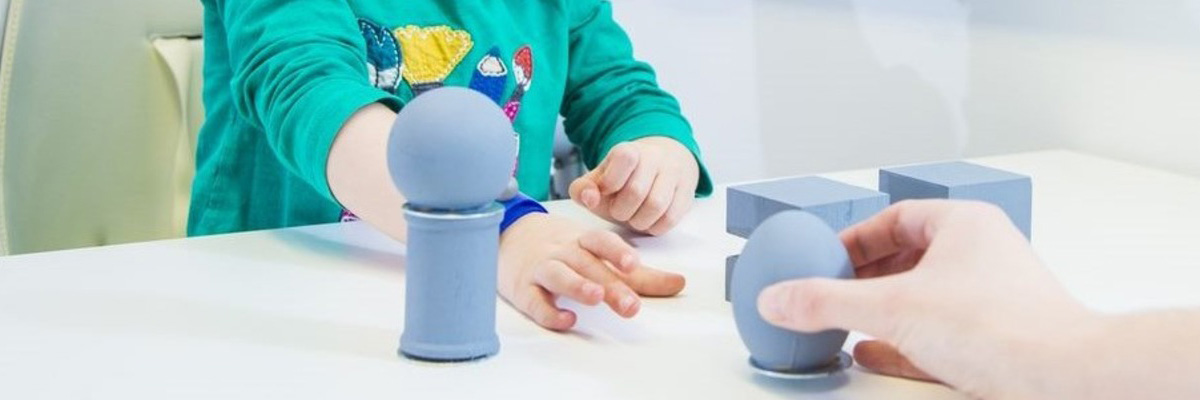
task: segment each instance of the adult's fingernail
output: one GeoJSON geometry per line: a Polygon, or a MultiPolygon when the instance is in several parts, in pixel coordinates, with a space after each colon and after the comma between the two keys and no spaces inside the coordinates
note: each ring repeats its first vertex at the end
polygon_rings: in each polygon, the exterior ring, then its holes
{"type": "Polygon", "coordinates": [[[777,285],[768,287],[761,292],[758,299],[758,306],[760,315],[767,321],[775,323],[784,322],[787,317],[786,311],[788,307],[789,299],[788,291],[777,285]]]}

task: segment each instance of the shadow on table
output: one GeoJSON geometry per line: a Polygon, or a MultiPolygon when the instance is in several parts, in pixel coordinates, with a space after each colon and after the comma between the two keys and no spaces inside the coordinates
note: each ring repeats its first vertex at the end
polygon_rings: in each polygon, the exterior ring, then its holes
{"type": "MultiPolygon", "coordinates": [[[[327,234],[316,234],[297,229],[287,229],[272,232],[272,235],[288,246],[355,265],[374,269],[385,272],[403,274],[406,264],[405,250],[403,244],[393,241],[389,238],[372,238],[364,243],[350,243],[342,240],[347,238],[338,235],[336,230],[327,234]]],[[[351,227],[337,227],[342,229],[351,227]]]]}
{"type": "Polygon", "coordinates": [[[849,382],[849,377],[845,374],[839,374],[825,378],[809,380],[792,380],[773,378],[753,373],[753,382],[758,386],[776,393],[787,395],[788,394],[812,394],[830,392],[846,386],[849,382]]]}
{"type": "Polygon", "coordinates": [[[284,348],[303,353],[317,352],[394,362],[397,331],[375,327],[332,322],[215,303],[157,295],[58,293],[53,301],[10,310],[4,315],[8,319],[19,319],[31,325],[45,325],[68,329],[77,333],[134,335],[144,337],[183,338],[205,342],[228,343],[274,348],[284,348]]]}

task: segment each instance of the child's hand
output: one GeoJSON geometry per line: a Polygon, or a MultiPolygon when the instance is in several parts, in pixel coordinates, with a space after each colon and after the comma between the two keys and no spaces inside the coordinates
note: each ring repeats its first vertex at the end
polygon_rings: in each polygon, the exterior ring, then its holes
{"type": "Polygon", "coordinates": [[[629,319],[640,310],[640,295],[653,296],[671,296],[680,292],[685,284],[683,276],[649,268],[641,264],[635,250],[616,234],[608,231],[586,229],[570,220],[546,214],[529,214],[512,225],[501,237],[498,291],[505,300],[543,327],[554,330],[567,330],[575,324],[576,316],[573,312],[558,308],[555,301],[558,296],[564,296],[586,305],[595,305],[603,301],[618,314],[629,319]]]}
{"type": "Polygon", "coordinates": [[[616,223],[623,224],[634,230],[655,235],[662,235],[674,227],[691,208],[699,178],[699,168],[693,155],[688,149],[674,139],[663,137],[648,137],[616,145],[597,168],[573,182],[570,188],[570,194],[573,199],[599,216],[616,223]]]}

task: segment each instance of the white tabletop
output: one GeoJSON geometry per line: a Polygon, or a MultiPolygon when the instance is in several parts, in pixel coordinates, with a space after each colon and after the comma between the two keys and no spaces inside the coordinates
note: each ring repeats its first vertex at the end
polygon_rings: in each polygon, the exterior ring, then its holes
{"type": "MultiPolygon", "coordinates": [[[[481,362],[458,365],[433,365],[404,360],[395,353],[403,319],[404,249],[358,222],[0,258],[0,399],[318,398],[489,397],[566,398],[961,398],[944,387],[877,376],[853,368],[841,379],[804,383],[777,381],[751,374],[723,292],[723,257],[737,252],[742,241],[724,233],[723,195],[700,202],[688,220],[667,237],[633,239],[648,262],[685,273],[689,285],[679,298],[647,300],[635,320],[622,320],[601,309],[580,309],[580,323],[572,334],[543,331],[502,302],[497,307],[502,353],[481,362]]],[[[980,159],[984,163],[1034,177],[1034,242],[1043,258],[1075,294],[1094,307],[1111,311],[1200,304],[1200,218],[1200,180],[1069,152],[1056,151],[980,159]]],[[[873,188],[875,171],[855,171],[827,176],[873,188]]],[[[567,203],[554,203],[554,212],[583,216],[584,212],[567,203]]]]}

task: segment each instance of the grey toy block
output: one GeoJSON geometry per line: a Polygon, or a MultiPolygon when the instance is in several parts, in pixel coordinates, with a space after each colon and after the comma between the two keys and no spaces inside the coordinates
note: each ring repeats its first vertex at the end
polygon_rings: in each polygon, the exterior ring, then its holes
{"type": "Polygon", "coordinates": [[[934,198],[983,201],[997,205],[1004,210],[1012,221],[1027,238],[1031,237],[1032,197],[1032,183],[1030,177],[966,162],[956,161],[881,169],[879,175],[879,190],[890,194],[892,203],[910,199],[925,199],[934,198]]]}
{"type": "Polygon", "coordinates": [[[819,177],[811,176],[784,179],[734,186],[727,188],[727,232],[744,238],[748,237],[758,225],[776,213],[787,210],[800,210],[808,212],[820,218],[836,232],[862,221],[889,206],[889,196],[884,193],[819,177]]]}
{"type": "Polygon", "coordinates": [[[826,370],[833,360],[837,360],[849,332],[835,329],[812,333],[795,332],[772,325],[762,318],[757,306],[758,296],[767,287],[786,280],[815,278],[854,279],[854,269],[846,250],[835,231],[814,215],[798,211],[787,211],[776,214],[760,225],[747,241],[739,258],[732,279],[731,301],[735,321],[740,337],[751,354],[751,364],[756,370],[777,375],[805,375],[826,370]]]}
{"type": "Polygon", "coordinates": [[[727,302],[731,300],[731,286],[730,284],[733,272],[734,266],[735,266],[740,255],[733,255],[726,258],[725,265],[725,297],[724,297],[727,302]]]}
{"type": "Polygon", "coordinates": [[[408,199],[403,209],[407,228],[407,251],[404,325],[398,352],[409,358],[441,362],[470,361],[497,354],[501,346],[496,331],[496,302],[499,229],[505,208],[494,201],[503,194],[511,180],[517,145],[511,122],[492,100],[479,92],[464,88],[445,87],[430,90],[412,100],[398,114],[390,133],[387,150],[389,170],[396,186],[408,199]]]}

